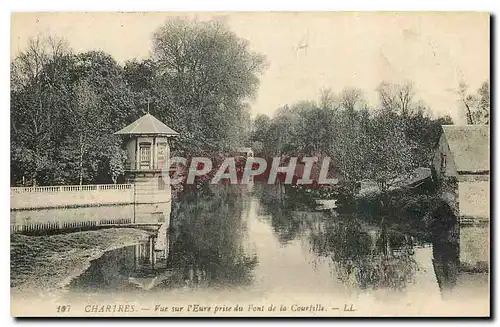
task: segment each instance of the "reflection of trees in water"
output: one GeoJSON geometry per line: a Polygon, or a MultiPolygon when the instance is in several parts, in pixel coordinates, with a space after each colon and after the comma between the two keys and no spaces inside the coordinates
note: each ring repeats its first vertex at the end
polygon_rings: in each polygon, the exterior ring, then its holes
{"type": "Polygon", "coordinates": [[[301,221],[297,219],[298,217],[294,215],[292,210],[285,208],[278,204],[272,204],[264,207],[265,214],[271,216],[270,223],[280,242],[280,243],[285,244],[295,239],[299,234],[301,226],[301,221]]]}
{"type": "Polygon", "coordinates": [[[320,213],[298,211],[305,209],[309,209],[285,193],[283,185],[279,184],[274,185],[256,184],[254,191],[260,202],[262,211],[260,214],[269,215],[271,219],[270,222],[273,229],[277,236],[280,243],[285,244],[299,237],[304,229],[304,225],[312,216],[321,215],[320,213]]]}
{"type": "Polygon", "coordinates": [[[456,286],[459,271],[460,261],[459,257],[460,249],[459,241],[460,239],[460,228],[458,220],[453,211],[447,204],[443,203],[430,215],[429,222],[429,228],[432,232],[433,246],[433,265],[439,287],[443,293],[450,290],[456,286]]]}
{"type": "Polygon", "coordinates": [[[390,223],[391,219],[383,219],[376,216],[370,223],[379,222],[377,227],[371,226],[364,220],[353,214],[340,216],[318,212],[303,206],[288,195],[283,193],[278,185],[260,187],[257,192],[265,214],[271,215],[271,223],[281,242],[285,243],[304,235],[308,235],[311,250],[318,255],[331,258],[337,275],[342,281],[350,286],[364,289],[389,288],[397,290],[404,289],[408,283],[414,280],[417,264],[414,258],[412,238],[398,231],[390,223]]]}
{"type": "Polygon", "coordinates": [[[459,247],[460,232],[460,228],[458,220],[449,204],[444,201],[440,201],[435,206],[433,211],[426,215],[425,220],[433,245],[433,259],[432,261],[434,270],[440,290],[443,292],[450,290],[456,285],[460,266],[459,259],[460,245],[459,247]]]}
{"type": "Polygon", "coordinates": [[[251,271],[257,264],[256,256],[251,257],[245,253],[242,242],[242,236],[244,228],[242,219],[243,201],[240,190],[229,185],[214,185],[213,187],[207,188],[203,194],[189,194],[180,199],[174,220],[174,238],[171,254],[171,266],[180,274],[176,274],[177,282],[184,283],[201,284],[199,283],[228,285],[249,282],[251,278],[251,271]]]}
{"type": "Polygon", "coordinates": [[[456,286],[459,269],[459,249],[458,244],[449,242],[433,242],[433,265],[439,287],[441,291],[447,291],[456,286]]]}
{"type": "Polygon", "coordinates": [[[365,289],[390,288],[396,290],[404,289],[408,283],[414,280],[417,264],[413,255],[413,241],[404,234],[391,230],[383,222],[379,228],[372,228],[365,226],[354,215],[327,220],[318,228],[312,229],[309,237],[313,251],[322,256],[330,257],[332,261],[339,279],[349,286],[365,289]]]}

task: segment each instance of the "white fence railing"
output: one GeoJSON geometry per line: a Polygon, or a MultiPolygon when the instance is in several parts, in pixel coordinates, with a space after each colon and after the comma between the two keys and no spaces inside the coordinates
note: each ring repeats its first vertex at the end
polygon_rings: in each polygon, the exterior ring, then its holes
{"type": "Polygon", "coordinates": [[[56,186],[27,187],[11,187],[11,194],[36,193],[46,193],[69,192],[74,192],[97,191],[125,190],[132,190],[134,186],[133,184],[101,184],[99,185],[78,185],[56,186]]]}

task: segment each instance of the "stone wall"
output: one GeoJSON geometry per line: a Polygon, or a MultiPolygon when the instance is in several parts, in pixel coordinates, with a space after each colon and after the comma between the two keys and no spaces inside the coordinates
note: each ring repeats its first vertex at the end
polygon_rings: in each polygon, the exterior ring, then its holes
{"type": "Polygon", "coordinates": [[[11,188],[11,210],[40,209],[74,207],[125,204],[130,204],[134,202],[134,186],[129,184],[120,184],[112,185],[93,185],[71,186],[52,186],[24,188],[11,188]]]}
{"type": "Polygon", "coordinates": [[[489,226],[474,226],[460,225],[460,262],[462,269],[476,271],[488,271],[489,255],[489,250],[490,246],[489,239],[489,226]]]}
{"type": "Polygon", "coordinates": [[[490,211],[490,206],[489,181],[459,181],[458,186],[458,195],[459,213],[460,217],[468,217],[482,219],[484,220],[489,219],[490,211]]]}
{"type": "Polygon", "coordinates": [[[488,267],[490,251],[490,239],[489,235],[490,229],[489,221],[490,217],[490,203],[489,180],[488,176],[478,175],[466,175],[468,176],[449,177],[441,181],[440,190],[441,197],[452,209],[459,222],[459,238],[460,254],[459,254],[461,269],[469,271],[488,271],[488,267]]]}

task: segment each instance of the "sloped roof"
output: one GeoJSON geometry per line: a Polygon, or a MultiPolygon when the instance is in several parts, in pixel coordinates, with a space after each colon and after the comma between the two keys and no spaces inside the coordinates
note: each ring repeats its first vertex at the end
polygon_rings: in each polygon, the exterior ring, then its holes
{"type": "Polygon", "coordinates": [[[122,129],[120,131],[113,133],[116,135],[131,135],[154,134],[170,136],[176,136],[180,134],[167,126],[155,117],[148,113],[122,129]]]}
{"type": "Polygon", "coordinates": [[[489,153],[490,153],[489,138],[489,125],[467,125],[463,126],[443,125],[443,132],[451,152],[458,172],[484,172],[490,170],[489,153]]]}

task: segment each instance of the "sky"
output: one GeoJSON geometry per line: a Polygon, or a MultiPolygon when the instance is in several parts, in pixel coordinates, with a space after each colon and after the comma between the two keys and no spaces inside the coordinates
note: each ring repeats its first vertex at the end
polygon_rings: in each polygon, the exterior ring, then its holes
{"type": "Polygon", "coordinates": [[[110,53],[120,64],[133,58],[144,59],[150,56],[152,33],[171,16],[190,16],[200,19],[219,19],[225,21],[237,35],[248,40],[252,50],[266,55],[269,66],[262,76],[258,93],[251,105],[253,115],[260,113],[272,115],[278,107],[304,100],[318,100],[321,88],[328,88],[337,93],[345,87],[356,87],[364,90],[369,103],[375,106],[378,102],[376,87],[383,81],[398,83],[413,81],[417,99],[423,99],[431,108],[434,116],[449,114],[457,124],[465,123],[464,114],[458,105],[456,90],[459,83],[463,80],[475,91],[482,82],[489,79],[490,65],[490,50],[489,15],[485,13],[387,13],[321,12],[297,13],[160,13],[82,13],[14,13],[11,17],[11,58],[15,57],[26,45],[28,38],[37,35],[51,35],[67,39],[74,52],[79,52],[98,49],[110,53]]]}

